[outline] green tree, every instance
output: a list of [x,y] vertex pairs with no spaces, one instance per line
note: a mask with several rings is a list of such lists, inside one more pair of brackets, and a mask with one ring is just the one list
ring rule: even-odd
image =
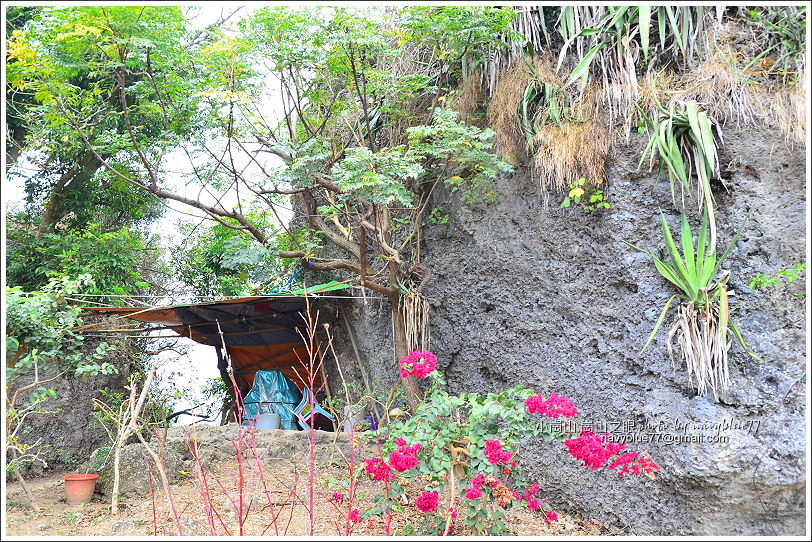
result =
[[[344,271],[361,286],[382,294],[391,302],[396,351],[400,357],[413,347],[407,334],[407,298],[418,296],[431,275],[428,265],[420,259],[421,228],[432,191],[442,183],[471,201],[493,199],[492,180],[510,167],[491,153],[492,132],[462,124],[454,113],[441,106],[462,74],[460,62],[481,61],[489,50],[500,46],[514,10],[479,7],[416,7],[401,11],[334,8],[301,9],[269,7],[255,11],[232,32],[213,32],[200,42],[189,40],[179,11],[161,7],[45,8],[40,22],[12,35],[8,52],[15,61],[10,83],[33,92],[46,123],[44,138],[51,143],[69,133],[69,142],[110,174],[154,196],[194,207],[222,226],[245,235],[263,248],[247,256],[261,260],[268,249],[281,258],[292,258],[317,271]],[[200,196],[192,197],[172,191],[169,182],[178,159],[167,157],[170,148],[186,152]],[[327,249],[321,252],[304,243],[280,213],[279,202],[288,196],[310,231],[318,231]],[[416,408],[420,393],[416,382],[409,378],[404,382],[411,406]],[[84,87],[67,82],[78,73],[89,74]],[[238,262],[215,262],[229,273],[240,270]]]

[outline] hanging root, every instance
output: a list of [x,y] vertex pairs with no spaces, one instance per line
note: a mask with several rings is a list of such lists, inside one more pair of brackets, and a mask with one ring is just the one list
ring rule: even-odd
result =
[[718,308],[710,302],[701,307],[692,302],[679,307],[677,321],[669,332],[668,351],[673,361],[672,339],[676,338],[676,342],[688,371],[689,382],[694,386],[694,378],[698,396],[703,396],[709,388],[713,391],[715,401],[726,392],[730,385],[728,366],[728,353],[731,343],[720,321]]
[[402,310],[408,347],[409,351],[416,350],[428,350],[430,346],[429,313],[430,308],[427,298],[419,293],[412,291],[403,300]]

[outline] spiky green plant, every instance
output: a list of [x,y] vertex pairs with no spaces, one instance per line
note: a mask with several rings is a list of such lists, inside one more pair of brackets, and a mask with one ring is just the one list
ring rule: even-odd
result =
[[[558,24],[559,30],[565,41],[559,56],[559,67],[570,50],[574,47],[579,61],[567,80],[566,86],[580,80],[582,88],[586,85],[592,64],[599,66],[604,80],[620,80],[625,83],[636,82],[635,73],[638,53],[642,51],[644,64],[650,66],[670,60],[678,61],[685,65],[695,56],[703,31],[705,11],[703,7],[662,6],[658,7],[640,6],[570,6],[562,8]],[[652,34],[657,37],[651,41]]]
[[673,361],[673,342],[677,344],[687,367],[689,379],[692,383],[695,378],[698,395],[703,395],[710,387],[716,400],[726,391],[730,384],[728,368],[728,351],[731,345],[728,329],[746,352],[759,361],[764,361],[747,348],[742,335],[731,319],[729,300],[735,293],[728,288],[729,271],[720,271],[722,264],[735,245],[741,232],[741,227],[721,257],[708,244],[708,216],[704,213],[695,245],[685,212],[681,217],[681,244],[677,246],[664,215],[661,210],[661,221],[666,255],[662,258],[653,253],[629,244],[632,248],[650,255],[659,273],[679,289],[666,303],[641,352],[645,351],[656,335],[674,301],[678,300],[676,320],[669,332],[667,344],[669,355]]
[[716,244],[716,236],[714,200],[710,184],[711,178],[719,176],[719,165],[716,133],[721,143],[721,131],[712,129],[716,123],[705,111],[701,111],[696,101],[689,101],[680,107],[672,103],[667,110],[655,99],[656,105],[660,112],[660,117],[656,124],[638,107],[639,112],[653,133],[642,155],[638,169],[648,157],[651,169],[657,160],[660,170],[666,168],[671,187],[672,197],[676,201],[675,180],[679,181],[685,192],[691,194],[690,176],[693,172],[697,178],[697,201],[701,209],[703,206],[709,218],[710,230],[709,252],[715,252]]

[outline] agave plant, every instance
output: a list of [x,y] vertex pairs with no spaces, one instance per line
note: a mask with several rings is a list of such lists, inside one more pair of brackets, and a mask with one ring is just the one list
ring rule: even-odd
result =
[[714,211],[714,202],[710,184],[711,178],[719,176],[719,166],[717,137],[721,143],[721,132],[718,128],[718,123],[705,112],[700,110],[696,101],[689,101],[680,107],[673,104],[666,110],[655,98],[655,103],[660,112],[659,122],[655,123],[646,116],[643,110],[638,106],[638,110],[648,126],[652,131],[652,135],[643,153],[638,168],[649,158],[651,169],[656,159],[660,169],[667,169],[673,199],[676,200],[675,188],[675,180],[679,181],[684,191],[691,193],[689,178],[694,171],[697,178],[697,200],[700,208],[704,206],[705,212],[709,216],[710,232],[709,252],[715,253],[716,243],[716,233]]
[[731,345],[729,330],[745,351],[759,361],[764,361],[747,348],[742,335],[731,319],[729,300],[735,293],[728,288],[729,271],[721,270],[722,264],[729,254],[739,237],[741,229],[735,235],[730,245],[720,258],[708,244],[708,217],[704,212],[696,244],[685,213],[681,216],[681,242],[678,247],[661,210],[661,219],[665,248],[665,256],[661,258],[653,253],[628,244],[633,248],[650,255],[658,272],[681,291],[672,296],[666,303],[641,353],[645,351],[661,326],[673,302],[678,299],[677,318],[668,335],[668,351],[672,361],[674,356],[674,342],[678,346],[687,367],[689,379],[692,384],[695,378],[698,395],[703,395],[710,387],[716,400],[726,391],[730,384],[728,368],[728,351]]

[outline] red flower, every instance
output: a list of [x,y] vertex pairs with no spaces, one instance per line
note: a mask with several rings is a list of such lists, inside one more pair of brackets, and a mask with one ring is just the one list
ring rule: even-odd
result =
[[[635,475],[648,474],[661,470],[659,466],[652,462],[649,458],[641,456],[635,452],[620,453],[626,448],[625,444],[609,441],[610,435],[606,433],[598,436],[590,431],[583,431],[579,437],[563,441],[570,454],[594,470],[606,467],[611,470],[621,467],[617,475],[622,476],[630,472]],[[615,459],[607,466],[607,462],[611,457]]]
[[432,372],[436,370],[437,358],[434,354],[428,351],[423,351],[415,350],[410,353],[399,361],[400,367],[400,375],[405,378],[412,374],[421,379],[426,377]]
[[405,472],[419,465],[420,461],[412,455],[405,454],[398,451],[393,451],[389,456],[389,463],[392,468],[399,472]]
[[535,482],[528,487],[527,492],[531,495],[536,495],[540,490],[540,488]]
[[344,499],[345,497],[344,493],[334,492],[331,497],[334,501],[341,503]]
[[356,509],[352,509],[348,516],[348,520],[353,523],[356,524],[361,522],[360,513],[359,509],[355,508]]
[[501,462],[509,462],[513,457],[513,452],[503,451],[503,445],[498,439],[491,439],[486,441],[484,453],[490,464],[497,464]]
[[605,466],[608,459],[625,449],[625,444],[610,442],[603,443],[607,440],[608,434],[600,436],[590,431],[582,431],[581,435],[576,438],[565,440],[564,443],[567,447],[569,452],[574,458],[582,461],[585,466],[589,466],[593,470],[597,470]]
[[561,417],[570,418],[576,415],[578,411],[574,404],[565,396],[559,396],[554,393],[546,400],[540,395],[531,396],[525,400],[525,405],[530,413],[537,413],[552,418],[557,418]]
[[381,458],[373,458],[363,460],[365,471],[376,481],[394,479],[395,474],[391,472],[392,468]]
[[470,500],[474,500],[480,498],[483,494],[481,488],[477,487],[471,487],[466,490],[465,497]]
[[545,522],[550,523],[557,520],[559,515],[555,512],[549,512],[545,514]]
[[416,498],[415,505],[419,510],[425,513],[430,513],[437,509],[439,502],[438,491],[423,491],[420,496]]
[[536,500],[535,498],[528,502],[528,508],[532,510],[538,510],[540,507],[540,503],[537,498]]

